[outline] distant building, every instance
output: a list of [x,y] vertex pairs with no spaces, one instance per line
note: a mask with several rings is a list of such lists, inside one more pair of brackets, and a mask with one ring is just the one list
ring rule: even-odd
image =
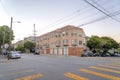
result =
[[34,36],[31,36],[24,38],[24,42],[29,41],[34,43],[35,41],[35,40]]
[[24,38],[24,40],[21,40],[13,44],[14,48],[16,48],[20,45],[24,45],[25,42],[29,41],[34,43],[35,42],[35,38],[33,36],[29,36],[29,37]]
[[70,25],[68,25],[66,26],[53,31],[37,37],[36,40],[36,48],[39,49],[42,54],[51,54],[60,55],[64,55],[68,56],[71,55],[80,56],[83,52],[86,47],[86,36],[82,28],[80,28]]

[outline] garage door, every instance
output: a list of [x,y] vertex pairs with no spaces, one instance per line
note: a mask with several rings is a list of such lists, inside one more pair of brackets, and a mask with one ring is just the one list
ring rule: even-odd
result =
[[57,54],[57,48],[54,49],[54,54],[58,55]]
[[46,54],[46,50],[44,50],[44,54]]
[[64,55],[67,56],[68,56],[68,47],[65,47],[64,50]]
[[62,48],[60,48],[58,49],[59,55],[62,55]]
[[53,49],[51,47],[50,52],[50,54],[53,54]]

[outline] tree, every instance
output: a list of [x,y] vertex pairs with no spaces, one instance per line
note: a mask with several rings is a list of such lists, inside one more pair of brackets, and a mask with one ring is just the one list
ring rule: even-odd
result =
[[103,41],[107,42],[104,44],[108,50],[109,49],[115,48],[115,49],[119,47],[119,43],[117,42],[113,39],[109,37],[100,37],[104,40]]
[[15,50],[23,52],[25,51],[25,49],[23,45],[18,45],[18,46]]
[[103,51],[102,54],[103,55],[107,53],[107,51],[113,48],[115,49],[119,48],[119,44],[113,39],[109,37],[103,37],[93,36],[87,41],[87,45],[91,51],[92,50],[97,51],[98,50]]
[[[11,35],[12,37],[11,37],[11,40],[14,40],[14,35],[13,35],[13,31],[12,30],[10,30],[10,28],[8,26],[4,25],[3,26],[0,26],[0,47],[1,47],[1,45],[3,45],[3,42],[9,44],[10,41],[10,31],[11,31]],[[0,50],[1,53],[1,50]],[[1,49],[1,48],[0,48]]]
[[24,43],[24,48],[29,49],[31,51],[35,46],[36,45],[32,42],[28,41]]
[[[13,31],[11,30],[10,29],[8,26],[4,25],[2,26],[0,26],[0,45],[2,45],[4,36],[5,36],[4,44],[5,43],[9,43],[10,42],[10,30],[12,34],[11,35],[12,35],[11,40],[15,40],[14,39]],[[5,33],[5,34],[4,35],[4,33]]]
[[87,46],[91,49],[89,50],[93,50],[100,49],[102,47],[101,42],[101,38],[97,36],[92,36],[87,42]]

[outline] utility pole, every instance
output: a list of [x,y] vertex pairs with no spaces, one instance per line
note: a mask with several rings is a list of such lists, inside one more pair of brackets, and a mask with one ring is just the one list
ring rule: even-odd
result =
[[33,24],[34,28],[34,37],[35,49],[36,51],[36,33],[35,24]]
[[7,53],[7,57],[9,61],[9,55],[11,46],[12,34],[12,29],[13,17],[11,17],[10,26],[10,30],[9,28],[10,33],[9,38],[9,53]]
[[12,35],[12,29],[13,17],[11,17],[10,27],[9,32],[10,30],[10,35],[9,46],[11,45]]
[[3,45],[4,47],[5,39],[5,30],[4,32],[3,35],[4,33],[3,40]]

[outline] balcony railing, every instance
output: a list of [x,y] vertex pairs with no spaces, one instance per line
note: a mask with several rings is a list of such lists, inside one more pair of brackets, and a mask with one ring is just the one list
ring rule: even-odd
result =
[[60,47],[60,42],[56,42],[56,47]]
[[77,44],[78,43],[74,42],[73,41],[72,46],[77,46]]
[[63,45],[64,46],[68,46],[68,42],[64,42]]

